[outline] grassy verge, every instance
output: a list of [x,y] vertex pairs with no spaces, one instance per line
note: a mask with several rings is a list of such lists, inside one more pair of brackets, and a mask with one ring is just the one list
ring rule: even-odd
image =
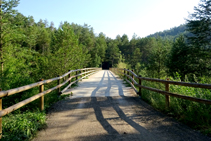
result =
[[[142,89],[142,99],[151,105],[156,109],[170,116],[175,118],[179,121],[191,127],[192,128],[196,129],[209,136],[211,136],[211,105],[202,104],[200,103],[187,100],[180,99],[178,98],[170,97],[170,107],[166,109],[165,97],[164,95],[144,89]],[[207,99],[211,100],[211,90],[208,89],[196,88],[181,86],[174,85],[170,85],[170,92],[189,96],[203,99]],[[165,90],[165,86],[163,84],[159,83],[146,81],[142,81],[142,85],[146,86],[163,90]],[[206,79],[200,79],[202,80],[198,83],[204,83],[211,84],[210,80]],[[125,80],[125,84],[128,86],[131,86],[126,82]],[[171,80],[176,81],[181,81],[179,80],[174,80],[172,77]],[[187,79],[186,82],[190,82]],[[124,79],[122,76],[120,77]]]
[[[36,135],[37,131],[38,131],[46,127],[46,114],[48,110],[48,109],[52,104],[69,96],[70,95],[64,95],[58,96],[58,95],[57,91],[53,91],[52,93],[46,94],[44,99],[45,109],[44,111],[40,112],[38,108],[39,103],[39,99],[34,101],[11,113],[7,115],[2,118],[2,125],[3,133],[2,140],[5,141],[15,140],[16,141],[26,141],[30,140]],[[34,88],[36,89],[23,93],[23,94],[21,98],[15,98],[14,103],[18,103],[18,102],[27,98],[35,94],[39,93],[38,89]],[[5,101],[3,98],[3,102],[9,101],[12,98],[11,97],[6,97]],[[49,86],[46,85],[45,90],[53,86]],[[61,88],[61,90],[67,86],[69,84],[67,84]],[[5,108],[9,106],[8,104],[3,105],[4,107]],[[77,86],[76,85],[75,83],[72,87],[73,87]],[[13,105],[12,101],[9,104]],[[54,86],[56,85],[55,83]]]
[[3,133],[2,140],[5,141],[15,140],[16,141],[30,140],[31,138],[35,136],[37,131],[43,129],[46,125],[46,116],[45,112],[41,112],[37,111],[35,112],[27,112],[20,114],[10,114],[2,118],[3,122],[2,120]]
[[[166,109],[165,96],[159,93],[154,92],[144,89],[142,89],[142,99],[149,103],[150,104],[155,108],[160,111],[163,112],[168,115],[173,117],[191,127],[195,129],[199,130],[205,134],[210,136],[211,134],[211,106],[209,105],[203,104],[196,102],[181,99],[173,97],[170,97],[170,107]],[[205,99],[210,99],[211,101],[211,91],[207,89],[196,88],[186,87],[182,86],[170,85],[170,91],[176,93],[189,96],[194,97]],[[143,81],[143,85],[164,90],[165,89],[164,85],[156,83]]]

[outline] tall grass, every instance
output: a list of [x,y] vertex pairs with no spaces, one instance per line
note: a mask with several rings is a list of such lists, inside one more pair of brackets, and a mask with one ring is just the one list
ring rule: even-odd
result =
[[[7,115],[2,118],[2,122],[3,132],[2,140],[8,141],[11,140],[23,141],[24,140],[29,140],[33,138],[36,135],[37,131],[45,127],[46,123],[46,112],[51,105],[56,102],[69,96],[70,95],[64,95],[58,96],[58,94],[57,90],[54,91],[49,93],[44,96],[44,104],[45,110],[41,112],[39,110],[39,99],[36,100],[26,105]],[[37,87],[26,91],[6,97],[3,98],[3,109],[4,109],[30,97],[39,93],[39,87]],[[44,87],[45,91],[46,90],[53,87],[57,85],[57,82],[52,82],[54,83],[46,84]],[[67,84],[62,87],[61,86],[61,90],[67,86],[69,84]]]
[[2,124],[3,132],[2,140],[4,141],[8,141],[12,140],[17,141],[29,140],[36,135],[37,130],[39,130],[45,127],[46,123],[45,124],[46,118],[46,116],[44,112],[38,112],[40,111],[34,112],[28,112],[30,111],[20,114],[10,114],[4,117],[3,118]]
[[[202,132],[210,136],[211,134],[211,105],[204,104],[187,100],[182,99],[174,97],[170,97],[170,106],[168,109],[166,106],[165,99],[165,95],[145,89],[142,89],[142,99],[151,105],[156,109],[168,115],[173,117],[189,126]],[[170,92],[176,93],[178,94],[185,95],[198,98],[211,100],[211,90],[209,89],[197,88],[182,86],[174,85],[170,85]],[[142,85],[163,90],[165,90],[165,85],[161,83],[153,82],[142,80]],[[205,84],[211,84],[211,79],[206,77],[196,78],[194,75],[194,82]],[[182,81],[177,76],[174,78],[170,77],[170,80],[175,81]],[[122,76],[124,75],[119,74],[121,78],[125,79],[127,78]],[[186,76],[185,81],[186,82],[190,82]],[[139,80],[135,78],[136,82]]]
[[[206,104],[202,104],[200,103],[173,97],[170,97],[170,107],[168,108],[166,107],[165,102],[165,96],[159,93],[154,92],[144,89],[142,89],[142,98],[149,103],[155,108],[171,116],[175,117],[175,118],[191,127],[200,130],[206,134],[211,134],[211,106]],[[207,99],[211,100],[211,90],[208,89],[196,88],[181,86],[174,85],[170,85],[170,92],[189,96],[198,98]],[[142,85],[150,87],[164,90],[164,85],[153,82],[151,82],[143,81]]]

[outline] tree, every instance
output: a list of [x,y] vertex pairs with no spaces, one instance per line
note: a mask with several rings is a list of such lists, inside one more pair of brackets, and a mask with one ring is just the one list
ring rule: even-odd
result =
[[49,48],[50,44],[50,41],[51,39],[49,30],[43,26],[41,25],[45,23],[40,23],[41,26],[38,26],[38,30],[37,37],[36,51],[37,51],[42,54],[45,55],[49,53],[50,51],[50,46]]
[[0,54],[1,70],[1,74],[3,77],[3,69],[4,59],[4,55],[3,55],[7,42],[11,40],[10,36],[7,34],[10,34],[12,29],[11,24],[12,14],[15,14],[16,12],[17,11],[12,8],[17,7],[19,0],[12,0],[8,1],[4,0],[0,0]]
[[86,52],[83,52],[83,47],[80,45],[79,45],[77,36],[75,35],[73,30],[70,24],[66,22],[64,22],[57,31],[58,32],[55,32],[53,39],[53,45],[52,50],[53,48],[53,54],[50,55],[48,59],[49,59],[49,65],[48,69],[45,70],[47,74],[53,74],[53,76],[55,76],[59,74],[63,74],[69,70],[70,69],[74,69],[81,68],[84,64],[84,59],[83,55],[86,55]]
[[[102,61],[103,63],[105,59],[105,55],[107,47],[106,39],[105,35],[101,32],[98,36],[97,38],[96,36],[95,51],[96,54],[94,60],[96,60],[92,63],[94,63],[92,66],[99,66],[100,63],[101,65]],[[97,65],[96,62],[97,62],[99,63]],[[98,61],[96,61],[97,59]]]
[[107,62],[111,62],[112,66],[113,68],[115,64],[116,65],[117,65],[119,61],[120,57],[120,52],[118,47],[118,43],[114,40],[110,39],[107,39],[107,44],[108,46],[106,52],[107,59],[106,60]]
[[211,43],[211,7],[211,0],[201,0],[198,6],[199,7],[194,7],[195,12],[194,13],[189,15],[190,19],[187,19],[187,29],[185,29],[191,33],[191,35],[187,37],[189,42],[193,45],[202,47],[205,49],[207,45],[210,45]]
[[201,0],[198,6],[199,7],[194,7],[195,12],[192,14],[190,14],[190,19],[187,19],[187,29],[190,33],[187,37],[189,45],[189,52],[190,56],[189,58],[190,62],[194,68],[192,70],[195,74],[206,75],[210,74],[211,68],[211,20],[211,0]]
[[141,53],[139,48],[136,48],[131,57],[130,62],[132,68],[135,68],[136,64],[141,62],[142,53]]
[[160,38],[159,37],[156,41],[156,48],[152,49],[149,57],[149,62],[147,64],[147,69],[150,73],[151,71],[151,77],[156,77],[160,79],[160,77],[164,76],[166,72],[166,66],[167,56],[169,52],[170,44],[168,42],[164,41]]
[[[93,63],[93,59],[94,60],[96,56],[95,53],[96,55],[96,50],[95,46],[96,40],[94,33],[93,28],[86,24],[85,24],[82,26],[72,23],[71,25],[74,31],[74,33],[78,36],[79,40],[79,44],[81,44],[83,46],[84,52],[88,52],[87,57],[86,55],[86,60],[85,60],[88,67],[92,67]],[[98,56],[100,56],[99,53]]]
[[181,80],[184,80],[186,74],[190,73],[191,72],[191,68],[189,58],[189,49],[187,44],[186,44],[184,36],[180,35],[173,44],[173,47],[171,49],[167,64],[168,69],[169,67],[169,74],[173,76],[177,71],[181,76]]

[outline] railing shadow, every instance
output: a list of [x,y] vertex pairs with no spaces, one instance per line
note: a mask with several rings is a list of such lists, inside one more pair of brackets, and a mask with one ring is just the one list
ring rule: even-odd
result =
[[[100,125],[97,129],[89,128],[95,130],[102,130],[101,125],[107,134],[98,134],[80,134],[73,139],[79,140],[127,140],[165,140],[170,139],[174,140],[185,140],[196,139],[205,140],[206,138],[203,139],[194,132],[188,130],[188,128],[180,127],[176,122],[172,122],[172,119],[164,117],[164,116],[159,114],[156,111],[149,108],[142,103],[140,99],[137,99],[133,97],[124,96],[124,93],[122,85],[117,83],[120,83],[111,72],[105,71],[99,83],[95,83],[95,89],[91,92],[91,97],[87,97],[75,99],[68,99],[64,107],[60,106],[62,110],[58,112],[65,111],[63,112],[73,110],[69,114],[65,114],[66,119],[73,117],[74,120],[70,120],[70,124],[66,126],[61,126],[61,130],[60,133],[65,132],[66,128],[73,126],[75,127],[76,123],[86,119],[90,114],[90,113],[95,116],[97,121]],[[111,92],[112,86],[118,87],[118,96],[114,97],[111,97]],[[126,132],[131,129],[126,130],[129,126],[133,128],[137,132],[134,132],[123,134],[121,130],[123,130]],[[156,124],[156,126],[148,127],[144,128],[141,123],[150,125],[149,121],[153,123],[151,124]],[[98,92],[104,93],[108,97],[96,97]],[[123,126],[117,127],[116,120]],[[67,141],[68,139],[73,140],[67,135],[65,138]],[[112,113],[108,113],[107,109],[112,109]],[[183,132],[189,135],[181,136]],[[107,84],[107,88],[102,90],[101,87],[105,87]],[[78,115],[76,111],[74,112],[75,109],[79,109]],[[131,111],[132,115],[128,115],[128,111]],[[164,122],[164,124],[159,124],[157,121],[158,119],[160,123]],[[166,130],[171,130],[174,132],[166,132]],[[109,116],[106,118],[107,114],[103,114],[107,112]],[[85,112],[80,109],[86,109]],[[107,73],[108,79],[105,78]],[[105,79],[108,83],[104,83]],[[124,129],[119,129],[124,126]],[[115,116],[111,115],[115,113]],[[87,125],[93,125],[91,123]],[[55,128],[59,128],[56,125]],[[173,139],[171,137],[171,136],[175,138]]]
[[[109,96],[111,87],[111,82],[109,74],[111,74],[117,83],[118,83],[116,78],[115,78],[111,72],[107,71],[108,79],[108,85],[106,90],[105,91],[105,95],[107,98],[105,102],[105,103],[109,103],[111,104],[110,107],[112,107],[122,120],[123,120],[135,129],[142,135],[144,134],[144,137],[142,138],[149,138],[150,135],[152,139],[152,135],[149,134],[149,131],[148,131],[144,128],[132,120],[128,118],[122,110],[118,105],[118,101],[114,100],[113,98]],[[114,134],[118,135],[119,134],[108,122],[104,117],[102,113],[102,111],[99,103],[98,102],[96,97],[93,96],[95,96],[97,91],[99,90],[101,86],[105,76],[105,71],[104,74],[99,84],[95,90],[93,90],[91,99],[91,103],[92,103],[96,118],[102,126],[108,133],[109,134],[113,135]],[[125,102],[127,101],[124,98],[123,90],[120,84],[117,84],[118,86],[119,95],[123,98]]]

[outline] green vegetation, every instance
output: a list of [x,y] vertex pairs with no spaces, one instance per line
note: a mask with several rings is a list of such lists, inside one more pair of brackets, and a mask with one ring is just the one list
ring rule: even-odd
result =
[[[211,0],[206,1],[202,0],[199,6],[195,8],[195,13],[191,14],[186,25],[182,25],[163,32],[156,33],[144,38],[140,38],[134,35],[130,41],[127,35],[117,35],[115,40],[107,37],[102,33],[96,35],[93,28],[88,24],[81,25],[65,22],[60,24],[59,28],[55,28],[53,22],[50,23],[46,20],[41,20],[36,23],[32,16],[26,17],[14,9],[18,4],[19,0],[0,0],[0,60],[1,64],[0,69],[0,89],[5,90],[15,88],[36,82],[42,78],[45,79],[53,78],[57,76],[66,73],[67,71],[86,67],[101,67],[102,62],[108,62],[112,67],[116,67],[134,69],[136,74],[146,77],[165,79],[168,77],[172,80],[179,80],[188,82],[203,83],[210,83],[211,66],[210,27],[210,6]],[[143,90],[143,98],[157,108],[175,117],[191,126],[198,128],[208,133],[211,131],[210,110],[210,106],[182,100],[175,98],[171,98],[171,106],[169,110],[165,109],[164,96]],[[45,113],[38,112],[37,107],[38,99],[7,116],[3,117],[3,140],[9,140],[13,137],[22,140],[27,140],[32,138],[35,134],[35,132],[45,125]],[[174,86],[170,86],[171,91],[177,93],[201,98],[210,99],[211,91],[207,90]],[[33,89],[3,98],[3,109],[12,105],[36,94],[39,92],[38,87]],[[45,110],[53,103],[59,100],[56,92],[51,92],[45,96]],[[161,84],[143,82],[144,85],[163,89]],[[44,86],[46,90],[56,85],[56,81]],[[197,114],[201,116],[194,116]]]
[[[164,95],[144,89],[142,89],[142,99],[143,99],[149,103],[158,110],[163,112],[173,117],[191,127],[199,130],[204,133],[208,135],[211,135],[211,121],[210,114],[211,106],[209,105],[199,103],[172,97],[170,97],[170,107],[166,109],[165,97]],[[209,89],[194,88],[182,86],[170,85],[170,91],[176,93],[189,96],[205,99],[211,99],[211,93]],[[163,84],[159,84],[154,82],[151,82],[143,81],[143,85],[164,90],[165,90],[165,86]],[[176,79],[172,80],[177,81],[180,79],[174,80]],[[187,79],[185,82],[189,82]],[[206,83],[208,82],[203,82]]]
[[20,114],[9,115],[4,117],[2,127],[3,125],[3,139],[1,139],[7,141],[12,140],[14,140],[19,141],[32,139],[32,137],[36,134],[37,130],[40,130],[46,126],[45,120],[46,121],[46,114],[38,111],[36,112],[27,112]]
[[158,37],[162,37],[160,38],[176,41],[174,40],[180,36],[178,35],[182,35],[181,34],[185,36],[185,35],[189,35],[189,33],[187,30],[186,32],[187,26],[186,24],[183,24],[177,27],[172,28],[168,30],[157,32],[146,37],[156,37],[154,38]]
[[[182,25],[167,31],[156,33],[145,38],[137,38],[134,36],[131,41],[125,41],[126,35],[122,36],[120,41],[124,42],[124,44],[118,44],[123,57],[125,59],[124,63],[127,64],[125,68],[134,69],[136,74],[146,77],[165,79],[169,78],[174,81],[181,81],[195,83],[200,83],[211,84],[211,76],[210,78],[211,70],[211,46],[210,37],[211,17],[210,13],[211,5],[211,0],[201,0],[200,4],[195,8],[195,12],[190,15],[186,25]],[[170,109],[166,109],[165,96],[148,90],[142,89],[142,98],[157,109],[171,116],[172,116],[193,128],[201,130],[205,134],[211,135],[211,118],[210,114],[211,106],[177,98],[170,97]],[[211,90],[207,89],[193,88],[181,86],[170,85],[170,91],[176,93],[199,98],[211,100]],[[143,81],[142,84],[149,87],[165,90],[165,86],[159,83]],[[119,42],[119,36],[115,39]]]

